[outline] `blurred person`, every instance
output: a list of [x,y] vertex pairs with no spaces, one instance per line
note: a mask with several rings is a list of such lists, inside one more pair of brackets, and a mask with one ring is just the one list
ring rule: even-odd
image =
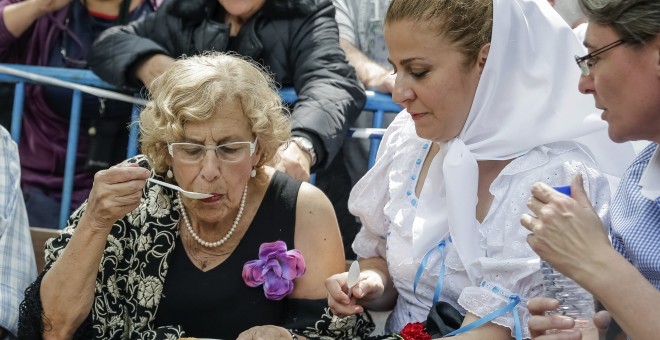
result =
[[[159,0],[0,0],[0,57],[3,62],[29,65],[84,69],[88,68],[87,57],[93,41],[104,30],[114,25],[127,23],[155,10]],[[22,186],[26,202],[30,226],[58,228],[71,106],[72,90],[59,87],[32,85],[27,84],[26,89],[19,149],[21,154]],[[91,190],[94,172],[125,159],[128,134],[127,124],[130,118],[131,104],[83,94],[80,128],[74,175],[71,207],[75,210],[85,199]]]
[[[21,308],[21,337],[25,339],[48,337],[120,339],[127,338],[176,338],[184,336],[229,339],[257,337],[292,339],[292,333],[307,327],[306,332],[312,332],[326,305],[323,279],[344,269],[341,238],[331,205],[321,191],[309,184],[295,180],[267,165],[290,135],[290,124],[272,79],[253,63],[231,55],[207,53],[177,61],[151,83],[151,100],[140,116],[141,141],[144,154],[96,174],[94,186],[88,200],[72,216],[62,236],[47,244],[47,262],[44,273],[29,288]],[[146,184],[149,178],[167,181],[189,191],[209,193],[211,197],[197,200],[157,184]]]
[[[377,0],[368,2],[355,0],[333,0],[336,10],[336,18],[339,30],[339,41],[348,61],[355,69],[358,78],[367,89],[389,94],[391,93],[394,85],[394,78],[391,67],[387,61],[387,49],[383,35],[383,18],[390,0]],[[350,178],[352,187],[367,172],[368,168],[371,140],[347,137],[342,148],[347,171]],[[347,258],[355,259],[355,254],[351,248],[351,244],[360,228],[360,223],[353,217],[345,223],[350,224],[342,229]],[[351,127],[360,128],[373,128],[373,111],[362,111]],[[384,114],[382,127],[386,128],[394,118],[394,114]]]
[[36,266],[26,211],[20,186],[20,166],[17,146],[12,140],[7,130],[0,126],[0,339],[14,339],[17,335],[19,315],[19,305],[23,298],[25,289],[36,277]]
[[[531,212],[520,217],[523,226],[533,232],[526,239],[532,249],[559,271],[570,277],[594,295],[630,339],[656,339],[660,333],[660,310],[660,228],[660,159],[658,148],[660,140],[660,32],[660,2],[652,0],[580,0],[580,5],[589,21],[584,44],[590,53],[575,58],[582,73],[578,86],[582,93],[593,96],[597,108],[603,110],[601,118],[608,123],[609,136],[614,142],[645,141],[651,142],[627,168],[612,202],[609,215],[602,222],[590,207],[593,202],[584,192],[581,178],[575,178],[572,184],[572,196],[559,195],[542,183],[533,184],[531,192],[533,196],[528,203]],[[530,301],[530,307],[538,316],[531,318],[528,325],[538,339],[558,339],[557,335],[543,335],[548,329],[568,329],[573,327],[573,321],[565,318],[542,316],[545,311],[555,309],[558,301],[545,299]],[[605,329],[607,316],[602,313],[596,315],[594,322]],[[578,338],[579,334],[572,334],[573,338]]]
[[574,68],[572,55],[584,51],[572,31],[545,0],[393,0],[385,17],[385,38],[396,77],[393,99],[405,107],[390,126],[383,139],[376,164],[358,183],[350,194],[349,207],[364,224],[353,245],[362,269],[358,284],[352,288],[352,299],[347,296],[347,273],[337,274],[326,280],[329,307],[339,316],[355,314],[365,309],[386,310],[393,308],[386,325],[386,332],[400,332],[406,325],[427,320],[427,315],[439,306],[460,315],[459,326],[436,335],[460,334],[461,339],[490,339],[529,338],[527,301],[543,293],[539,258],[525,242],[527,233],[520,225],[520,213],[525,211],[531,184],[540,180],[552,185],[563,185],[578,174],[582,175],[590,198],[600,214],[605,215],[610,194],[608,182],[600,167],[617,174],[624,170],[614,162],[606,163],[607,157],[626,155],[626,146],[617,147],[605,136],[605,124],[595,119],[592,102],[565,84],[578,81],[579,71]]
[[275,161],[275,167],[299,180],[309,180],[311,171],[317,173],[315,184],[332,200],[349,252],[355,223],[347,208],[347,201],[351,183],[345,167],[341,148],[351,122],[357,117],[365,102],[365,94],[357,80],[354,69],[347,64],[337,38],[337,25],[334,19],[334,8],[329,0],[173,0],[166,3],[163,9],[139,22],[107,31],[95,44],[90,59],[93,70],[104,80],[121,87],[134,89],[149,84],[173,62],[174,58],[183,55],[194,55],[204,51],[232,51],[255,60],[269,69],[278,84],[296,89],[298,99],[292,108],[292,142],[284,146]]

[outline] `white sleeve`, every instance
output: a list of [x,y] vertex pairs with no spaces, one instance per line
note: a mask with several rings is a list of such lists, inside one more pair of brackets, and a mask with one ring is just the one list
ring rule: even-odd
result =
[[356,16],[346,0],[332,0],[336,10],[335,18],[337,22],[339,31],[339,37],[349,42],[355,46],[357,46],[356,41],[354,21]]
[[[590,158],[578,148],[563,149],[560,154],[555,153],[556,149],[541,148],[533,150],[531,157],[546,157],[546,161],[532,169],[525,169],[526,163],[509,164],[513,167],[520,166],[517,173],[505,174],[506,169],[493,183],[490,188],[495,198],[488,215],[480,227],[482,238],[480,244],[486,251],[487,257],[480,258],[469,266],[478,275],[472,286],[464,288],[458,301],[461,306],[475,315],[482,317],[506,305],[511,294],[519,295],[521,302],[517,308],[523,330],[523,336],[529,338],[530,334],[526,326],[530,315],[526,307],[527,301],[533,297],[540,296],[543,292],[540,260],[526,242],[529,231],[520,225],[520,216],[529,211],[525,204],[531,195],[530,190],[532,184],[539,181],[555,186],[568,185],[577,174],[582,174],[586,191],[594,207],[601,218],[607,213],[609,201],[609,186],[606,178],[594,168]],[[513,334],[514,318],[510,312],[495,318],[494,323],[511,328]]]

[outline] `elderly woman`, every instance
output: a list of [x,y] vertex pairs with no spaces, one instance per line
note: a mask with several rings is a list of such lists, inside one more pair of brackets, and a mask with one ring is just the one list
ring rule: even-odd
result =
[[[237,57],[220,54],[207,54],[175,62],[168,71],[154,81],[151,102],[141,114],[142,148],[144,154],[96,174],[93,189],[87,202],[73,214],[62,235],[47,245],[47,263],[45,271],[27,292],[21,313],[21,338],[165,338],[171,339],[182,336],[234,339],[242,332],[256,326],[249,332],[269,338],[292,338],[289,328],[309,326],[323,314],[325,305],[323,279],[341,271],[344,265],[341,238],[331,204],[319,190],[266,166],[283,142],[289,139],[289,124],[273,82],[258,66]],[[165,180],[180,187],[178,191],[150,183],[149,179]],[[209,194],[205,199],[192,199],[183,190]]]
[[347,295],[346,273],[335,275],[327,281],[330,307],[339,315],[349,315],[366,308],[393,309],[386,326],[389,331],[400,332],[408,323],[426,321],[430,306],[435,306],[456,321],[452,326],[463,339],[504,339],[529,337],[527,301],[543,292],[539,259],[525,241],[528,233],[520,224],[520,214],[526,211],[532,183],[542,181],[552,186],[565,185],[578,174],[582,176],[588,196],[601,216],[607,212],[609,189],[599,161],[604,159],[598,149],[589,149],[575,142],[576,137],[588,137],[613,157],[620,151],[605,135],[605,126],[592,112],[592,103],[570,86],[580,77],[572,56],[584,51],[571,30],[545,0],[393,0],[385,17],[385,38],[396,77],[393,99],[406,108],[390,125],[383,139],[376,164],[357,184],[351,193],[349,208],[365,223],[353,244],[363,270],[358,284],[352,288],[353,298]]
[[365,94],[356,77],[354,70],[347,62],[339,44],[337,24],[334,18],[334,5],[328,0],[171,0],[164,3],[162,8],[139,22],[105,31],[94,44],[90,56],[90,67],[103,79],[117,86],[134,88],[147,85],[179,56],[199,54],[204,51],[232,51],[251,58],[269,69],[276,82],[282,86],[295,88],[298,98],[291,111],[292,142],[282,149],[273,166],[297,179],[309,180],[311,170],[317,173],[315,184],[329,197],[335,208],[347,251],[347,256],[351,256],[350,245],[359,227],[354,217],[347,210],[347,200],[351,185],[343,159],[341,147],[351,122],[356,119],[364,103]]

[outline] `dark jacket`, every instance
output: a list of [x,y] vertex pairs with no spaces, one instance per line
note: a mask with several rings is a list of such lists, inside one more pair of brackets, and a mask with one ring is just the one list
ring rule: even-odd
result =
[[345,60],[344,54],[339,45],[337,24],[334,18],[334,7],[330,0],[268,0],[262,9],[242,26],[237,36],[230,42],[229,36],[230,25],[212,19],[224,17],[224,11],[216,0],[171,0],[166,2],[159,11],[127,26],[114,28],[107,31],[95,42],[89,59],[92,69],[104,80],[123,88],[135,88],[142,85],[136,77],[136,65],[151,55],[164,54],[174,57],[197,54],[207,50],[222,51],[233,51],[252,58],[270,69],[276,81],[284,87],[294,87],[299,97],[292,110],[292,131],[294,135],[302,135],[311,139],[317,154],[319,167],[326,167],[339,150],[346,135],[349,124],[357,117],[365,102],[365,94],[356,77],[354,70]]

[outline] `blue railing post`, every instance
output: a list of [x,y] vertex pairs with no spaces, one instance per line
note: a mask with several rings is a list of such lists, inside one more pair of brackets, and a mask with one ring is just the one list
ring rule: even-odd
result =
[[139,134],[138,124],[139,116],[141,109],[139,105],[135,104],[132,107],[131,118],[129,124],[129,137],[127,151],[127,159],[137,155],[138,136]]
[[[69,128],[59,222],[60,227],[65,227],[71,208],[77,151],[79,127],[81,116],[82,92],[101,97],[129,102],[134,104],[132,111],[127,156],[131,157],[137,154],[139,133],[137,122],[142,105],[146,105],[147,101],[140,98],[139,93],[133,97],[110,91],[115,90],[113,86],[101,80],[91,70],[85,70],[10,64],[0,64],[0,81],[5,82],[16,83],[14,97],[11,131],[12,139],[18,143],[20,139],[25,91],[25,82],[68,88],[73,90],[73,95]],[[389,95],[367,91],[368,98],[364,109],[375,112],[373,127],[382,127],[384,112],[400,112],[400,107],[394,103]],[[373,129],[351,129],[351,135],[357,130],[362,130],[357,138],[371,138],[371,147],[369,159],[369,167],[373,165],[379,144],[382,137],[382,131],[369,131]],[[292,104],[297,100],[297,94],[293,88],[283,88],[279,90],[283,101]]]
[[75,171],[79,125],[81,112],[82,94],[80,90],[73,90],[73,95],[71,107],[71,114],[69,128],[67,148],[64,180],[62,194],[62,200],[60,210],[60,217],[59,224],[61,229],[66,226],[66,222],[69,216],[73,189],[73,182]]
[[11,134],[12,138],[17,144],[19,143],[22,123],[22,115],[24,103],[25,82],[21,81],[16,83],[15,88],[14,97],[14,101],[12,113]]
[[[369,169],[374,165],[376,158],[379,146],[382,136],[377,137],[370,137],[370,146],[368,160],[368,167]],[[383,124],[384,116],[384,112],[382,109],[374,111],[372,127],[375,128],[382,128]]]

